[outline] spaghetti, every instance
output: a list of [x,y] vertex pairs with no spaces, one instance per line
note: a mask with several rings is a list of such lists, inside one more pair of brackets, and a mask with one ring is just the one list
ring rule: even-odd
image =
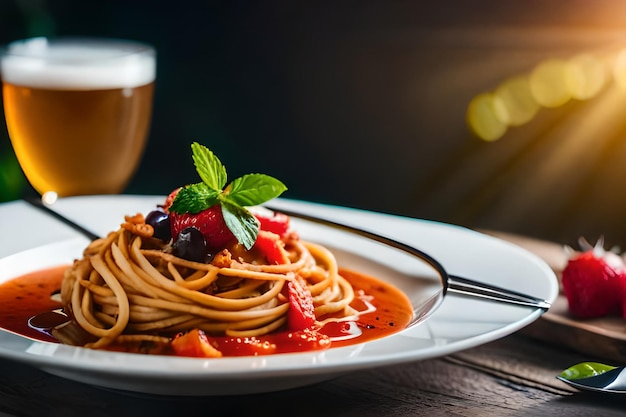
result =
[[141,342],[169,343],[177,333],[199,328],[210,336],[255,337],[270,334],[284,328],[288,320],[290,306],[289,293],[285,290],[289,283],[300,285],[310,294],[315,314],[315,326],[319,328],[328,321],[344,320],[359,314],[350,305],[356,296],[351,284],[340,275],[335,257],[326,247],[300,240],[294,232],[282,238],[287,259],[285,264],[269,264],[252,251],[241,257],[236,244],[217,253],[209,263],[191,261],[179,257],[172,253],[171,243],[166,243],[146,233],[142,215],[126,221],[119,230],[91,243],[80,258],[65,273],[61,289],[61,296],[65,312],[86,332],[92,336],[86,347],[103,348],[113,345]]

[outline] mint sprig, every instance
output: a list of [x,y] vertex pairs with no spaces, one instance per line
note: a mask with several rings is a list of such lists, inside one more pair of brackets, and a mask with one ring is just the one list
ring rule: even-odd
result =
[[262,204],[282,194],[287,188],[280,180],[264,174],[248,174],[234,180],[226,187],[227,179],[226,169],[216,155],[206,147],[194,141],[191,147],[194,164],[202,182],[185,186],[177,194],[169,209],[170,212],[195,214],[215,205],[220,204],[225,223],[235,237],[246,249],[250,249],[255,243],[259,230],[259,222],[245,207]]

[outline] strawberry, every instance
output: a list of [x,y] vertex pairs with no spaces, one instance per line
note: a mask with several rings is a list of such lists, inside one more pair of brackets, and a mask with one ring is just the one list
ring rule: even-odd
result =
[[287,282],[287,295],[290,305],[287,315],[287,329],[294,331],[310,328],[316,323],[316,319],[312,297],[309,289],[307,288],[306,283],[301,277],[297,276],[292,280]]
[[574,315],[581,318],[588,318],[599,317],[620,313],[623,301],[623,288],[626,282],[626,276],[624,272],[624,264],[620,257],[613,253],[604,251],[601,247],[596,247],[574,255],[569,261],[562,273],[562,280],[563,290],[568,301],[569,311]]
[[171,212],[169,215],[172,238],[176,241],[180,232],[187,227],[195,227],[201,232],[205,239],[208,247],[215,250],[224,248],[232,241],[234,240],[234,236],[225,223],[220,205],[215,205],[196,214]]

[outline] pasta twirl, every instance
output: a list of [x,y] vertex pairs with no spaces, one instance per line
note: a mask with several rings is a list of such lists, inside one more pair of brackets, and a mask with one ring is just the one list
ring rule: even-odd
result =
[[134,232],[132,228],[122,228],[104,238],[94,241],[86,248],[83,258],[77,261],[66,271],[61,290],[61,297],[66,311],[82,329],[94,337],[87,347],[100,348],[129,342],[152,341],[167,343],[176,333],[198,328],[213,336],[252,337],[271,333],[285,326],[290,305],[284,287],[288,281],[301,280],[311,294],[317,319],[320,325],[327,321],[348,317],[357,313],[349,306],[355,296],[352,286],[339,274],[337,263],[331,252],[322,246],[291,237],[284,240],[288,261],[284,264],[269,264],[256,257],[238,257],[236,251],[226,249],[215,255],[210,263],[193,262],[173,255],[167,243]]

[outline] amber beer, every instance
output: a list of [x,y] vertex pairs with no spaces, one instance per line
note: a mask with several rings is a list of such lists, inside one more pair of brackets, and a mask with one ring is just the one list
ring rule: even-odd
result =
[[50,40],[39,38],[12,43],[2,58],[2,72],[4,111],[10,138],[17,157],[24,172],[33,187],[40,193],[55,192],[60,196],[117,193],[123,190],[137,168],[146,143],[151,118],[155,75],[155,53],[150,46],[125,41],[83,40]]

